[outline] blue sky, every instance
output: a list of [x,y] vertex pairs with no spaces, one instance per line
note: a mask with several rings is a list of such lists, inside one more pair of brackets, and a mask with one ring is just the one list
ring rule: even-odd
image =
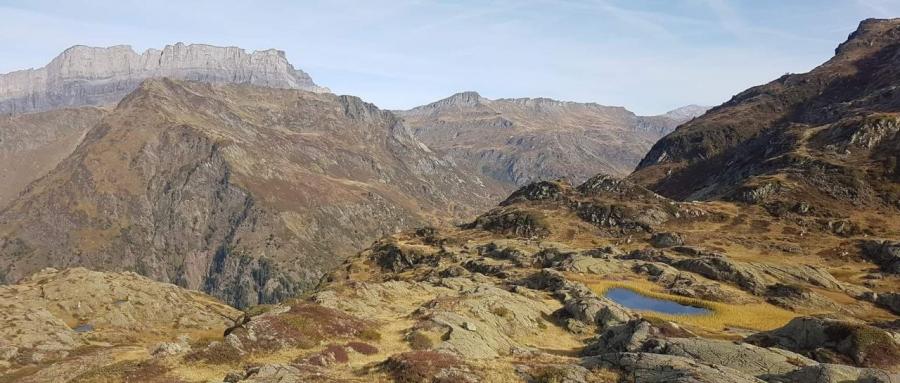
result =
[[357,95],[384,108],[399,109],[427,103],[464,90],[476,90],[488,98],[537,96],[624,106],[640,114],[656,114],[689,103],[716,105],[748,87],[769,81],[787,72],[805,72],[830,57],[834,49],[865,17],[900,17],[900,0],[785,0],[583,1],[570,0],[446,1],[399,0],[385,1],[134,1],[130,0],[68,1],[0,1],[0,72],[42,66],[66,48],[76,44],[103,46],[127,43],[139,50],[177,42],[240,46],[249,50],[275,48],[284,50],[294,65],[309,72],[317,82],[339,93]]

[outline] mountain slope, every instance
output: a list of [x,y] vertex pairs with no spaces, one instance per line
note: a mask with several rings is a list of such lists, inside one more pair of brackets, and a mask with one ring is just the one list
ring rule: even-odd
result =
[[833,58],[808,73],[786,75],[770,83],[746,90],[702,116],[683,125],[654,145],[631,178],[664,195],[680,199],[732,199],[755,203],[766,203],[776,210],[783,209],[780,205],[803,203],[801,210],[816,210],[825,215],[842,213],[860,206],[881,207],[895,211],[900,207],[900,168],[896,165],[900,148],[900,94],[896,90],[900,82],[900,20],[864,20],[847,41],[838,47]]
[[85,135],[106,114],[105,110],[92,107],[86,107],[75,109],[64,109],[38,113],[0,117],[0,167],[0,210],[12,200],[31,182],[47,173],[74,151]]
[[666,115],[647,117],[637,116],[623,108],[545,99],[487,99],[474,92],[464,92],[436,102],[399,113],[421,140],[453,161],[474,172],[507,184],[508,190],[534,181],[567,178],[580,182],[599,172],[624,175],[631,171],[653,142],[698,111],[687,110],[675,117]]
[[300,89],[318,92],[328,92],[327,88],[318,87],[304,71],[295,69],[287,60],[283,51],[269,50],[248,53],[238,47],[221,47],[199,44],[178,44],[168,45],[161,50],[151,49],[139,54],[133,51],[130,46],[122,45],[105,48],[81,46],[73,46],[54,59],[46,67],[18,71],[0,75],[0,114],[32,112],[74,106],[114,104],[136,88],[144,79],[167,77],[177,79],[217,83],[236,83],[288,89]]
[[490,199],[491,186],[466,176],[431,153],[395,116],[353,97],[266,88],[182,82],[167,80],[149,80],[127,97],[92,130],[75,152],[0,213],[0,277],[10,283],[44,267],[84,266],[101,270],[128,270],[193,289],[201,289],[238,307],[286,298],[314,285],[323,273],[379,235],[424,222],[448,221],[466,216]]

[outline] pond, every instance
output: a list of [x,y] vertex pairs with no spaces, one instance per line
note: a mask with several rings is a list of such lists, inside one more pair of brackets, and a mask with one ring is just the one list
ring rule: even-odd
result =
[[684,315],[693,315],[708,314],[712,312],[709,309],[685,305],[672,301],[654,298],[642,295],[632,290],[625,288],[610,288],[604,296],[627,308],[642,311],[652,311],[665,314]]
[[89,324],[81,324],[73,329],[75,332],[80,333],[84,333],[93,331],[94,329],[93,325]]

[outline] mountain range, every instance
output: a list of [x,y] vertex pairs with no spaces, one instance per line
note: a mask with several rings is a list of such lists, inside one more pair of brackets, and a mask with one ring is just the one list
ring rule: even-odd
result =
[[42,111],[64,107],[93,106],[114,104],[138,87],[144,79],[166,77],[175,79],[199,81],[211,83],[237,83],[288,89],[301,89],[316,92],[328,92],[327,88],[317,86],[307,73],[294,68],[287,60],[283,51],[268,50],[249,53],[237,47],[219,47],[207,45],[179,43],[165,46],[162,50],[151,49],[139,54],[126,45],[105,48],[99,47],[75,46],[68,49],[42,68],[22,70],[0,75],[0,114]]
[[[387,112],[352,96],[333,96],[287,62],[281,52],[271,50],[247,54],[241,49],[179,44],[138,55],[125,45],[107,48],[72,47],[43,68],[3,75],[0,101],[11,113],[0,122],[0,155],[17,165],[3,172],[4,185],[0,193],[0,280],[11,283],[45,267],[84,266],[100,270],[131,271],[214,295],[237,307],[277,301],[314,286],[323,273],[379,236],[419,225],[461,222],[493,204],[521,184],[540,179],[572,178],[576,182],[598,171],[626,174],[655,140],[681,120],[665,116],[641,118],[622,108],[539,99],[487,100],[469,92],[404,112]],[[491,128],[485,117],[509,123],[501,132]],[[462,153],[456,146],[464,141],[483,145]],[[456,126],[442,125],[445,120],[458,121]]]
[[565,178],[573,182],[581,182],[600,172],[622,176],[631,172],[652,144],[682,123],[702,114],[705,108],[697,106],[685,107],[662,115],[647,117],[638,116],[622,107],[610,107],[592,103],[566,102],[543,98],[500,99],[494,100],[487,99],[474,92],[463,92],[433,103],[398,113],[424,143],[470,171],[498,181],[513,188],[541,180]]
[[900,381],[900,183],[896,161],[900,148],[900,19],[864,20],[828,61],[807,73],[791,74],[742,92],[712,109],[693,106],[646,118],[622,108],[537,98],[490,100],[470,91],[406,111],[386,111],[352,96],[234,81],[212,82],[150,77],[115,102],[33,112],[15,111],[0,122],[0,155],[35,169],[2,171],[19,185],[2,189],[9,199],[0,211],[0,338],[0,382],[510,382],[891,383]]

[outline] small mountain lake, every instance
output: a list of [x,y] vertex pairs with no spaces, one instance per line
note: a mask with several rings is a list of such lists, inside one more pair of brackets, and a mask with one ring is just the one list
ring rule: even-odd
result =
[[640,311],[652,311],[665,314],[684,315],[693,315],[708,314],[713,312],[709,309],[685,305],[672,301],[654,298],[642,295],[632,290],[625,288],[611,288],[605,294],[606,297],[627,308]]

